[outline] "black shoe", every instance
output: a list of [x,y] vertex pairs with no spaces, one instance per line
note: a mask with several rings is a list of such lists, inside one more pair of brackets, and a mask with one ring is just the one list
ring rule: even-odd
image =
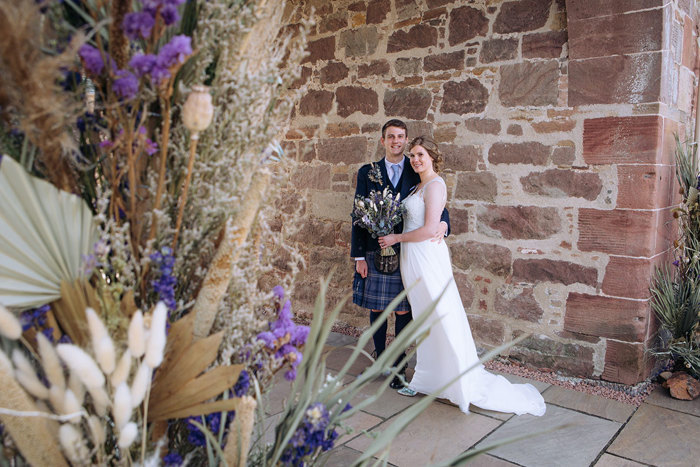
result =
[[402,377],[404,381],[405,379],[405,374],[399,374],[393,378],[389,386],[393,389],[400,389],[406,386],[402,380]]

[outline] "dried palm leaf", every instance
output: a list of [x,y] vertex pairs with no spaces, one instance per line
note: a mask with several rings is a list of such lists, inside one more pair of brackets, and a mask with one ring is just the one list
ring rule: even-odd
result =
[[96,232],[91,211],[81,198],[58,189],[51,184],[30,175],[15,161],[7,156],[0,159],[0,302],[6,306],[19,309],[40,306],[60,298],[62,282],[72,283],[81,276],[81,262],[83,257],[89,254],[96,239]]
[[170,329],[164,359],[155,376],[149,402],[148,420],[152,421],[203,415],[224,410],[235,410],[238,403],[237,398],[206,402],[234,386],[244,365],[220,366],[205,372],[217,358],[219,347],[223,338],[223,332],[216,333],[204,339],[193,341],[193,331],[194,315],[191,313],[173,324]]

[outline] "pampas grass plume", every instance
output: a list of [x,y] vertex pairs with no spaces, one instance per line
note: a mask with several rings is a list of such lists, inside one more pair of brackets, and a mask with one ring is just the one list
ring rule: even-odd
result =
[[115,424],[120,431],[129,421],[132,409],[132,398],[131,393],[126,383],[122,383],[116,388],[112,410],[113,417]]
[[15,377],[17,380],[24,388],[28,392],[38,399],[45,400],[49,398],[49,390],[38,378],[30,362],[24,354],[18,349],[13,349],[12,358],[16,368],[15,373]]
[[132,317],[128,330],[128,341],[129,349],[134,358],[140,358],[145,353],[146,343],[143,315],[141,310],[137,310]]
[[91,397],[96,411],[98,415],[102,416],[106,415],[108,406],[110,405],[110,400],[106,392],[103,387],[99,387],[95,388],[86,388]]
[[[64,397],[62,414],[68,414],[79,413],[83,412],[83,408],[74,393],[70,389],[66,389]],[[81,419],[81,415],[77,415],[69,420],[72,424],[78,424]]]
[[22,333],[22,327],[18,319],[2,305],[0,305],[0,334],[10,339],[15,340],[19,339]]
[[65,389],[60,387],[56,385],[52,385],[49,389],[49,400],[53,408],[55,413],[64,413],[64,407]]
[[63,424],[59,429],[59,441],[64,451],[71,462],[75,464],[82,464],[87,455],[87,450],[84,444],[80,433],[73,425],[67,424]]
[[115,370],[116,362],[115,348],[112,339],[107,335],[106,335],[98,341],[95,346],[95,353],[96,359],[100,367],[106,375],[110,375]]
[[166,342],[166,334],[167,308],[161,300],[154,309],[150,328],[150,334],[146,348],[146,352],[144,360],[151,368],[156,368],[162,363]]
[[138,434],[138,428],[135,422],[128,422],[120,432],[120,435],[118,439],[118,445],[120,449],[126,449],[133,443],[136,438]]
[[122,383],[126,381],[130,371],[131,365],[131,351],[128,349],[126,349],[119,360],[114,371],[110,376],[110,380],[113,387],[117,387]]
[[92,340],[93,344],[94,345],[102,339],[108,335],[107,329],[102,321],[97,314],[94,309],[88,307],[85,311]]
[[146,362],[142,362],[132,381],[131,392],[132,403],[135,407],[141,404],[146,394],[151,378],[152,371]]
[[93,359],[84,351],[75,345],[69,344],[59,344],[56,348],[57,352],[66,365],[71,369],[85,386],[89,389],[102,387],[105,382],[105,377]]
[[73,372],[71,372],[68,379],[68,386],[75,396],[81,406],[83,404],[85,395],[85,388],[80,381],[77,375]]
[[95,415],[91,415],[88,419],[88,425],[94,446],[99,446],[103,444],[106,440],[105,431],[104,427],[99,417]]
[[62,365],[56,352],[53,346],[48,339],[41,333],[37,333],[36,336],[38,344],[38,349],[45,375],[51,384],[62,389],[65,388],[66,383]]

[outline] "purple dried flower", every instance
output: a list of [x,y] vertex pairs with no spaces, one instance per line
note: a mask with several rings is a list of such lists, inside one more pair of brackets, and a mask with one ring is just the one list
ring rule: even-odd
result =
[[257,335],[257,339],[263,341],[268,348],[270,348],[274,347],[274,343],[276,339],[275,335],[268,331],[264,331],[266,332],[262,332]]
[[290,343],[298,347],[303,346],[306,342],[310,329],[306,326],[296,326],[291,333],[291,338]]
[[79,48],[79,55],[83,62],[85,67],[90,74],[97,76],[101,74],[104,68],[104,63],[100,51],[94,47],[88,44],[85,44]]
[[167,467],[179,467],[184,462],[180,454],[176,452],[171,452],[164,456],[163,459],[164,465]]
[[241,372],[233,390],[237,397],[241,397],[247,393],[250,387],[250,378],[249,373],[245,370],[241,371]]
[[282,286],[278,285],[278,286],[273,287],[272,292],[276,299],[280,301],[283,300],[285,293],[284,289]]
[[139,85],[138,79],[134,74],[127,70],[118,70],[116,74],[118,77],[114,80],[113,87],[116,94],[121,98],[127,100],[134,98],[138,91]]
[[177,8],[173,5],[166,5],[161,9],[160,13],[165,25],[171,25],[177,22],[180,18]]
[[146,152],[149,156],[155,154],[158,150],[158,144],[147,138],[146,139],[144,144]]
[[293,368],[285,372],[284,376],[287,381],[293,381],[296,379],[297,375],[296,368]]
[[151,72],[156,62],[156,56],[152,54],[135,54],[132,58],[129,63],[130,67],[135,71],[137,76],[140,78],[147,74]]
[[168,43],[163,46],[159,52],[157,59],[157,65],[162,68],[170,68],[178,63],[184,63],[187,57],[192,54],[191,41],[191,37],[184,35],[176,35]]
[[170,310],[175,310],[177,306],[175,298],[175,286],[178,280],[173,276],[174,260],[172,253],[172,249],[168,247],[163,247],[158,253],[158,251],[150,255],[150,258],[158,269],[158,278],[150,282],[158,296],[159,300],[163,301]]
[[132,40],[136,40],[140,37],[146,40],[150,35],[155,22],[154,17],[147,12],[132,12],[125,15],[122,25],[125,35]]

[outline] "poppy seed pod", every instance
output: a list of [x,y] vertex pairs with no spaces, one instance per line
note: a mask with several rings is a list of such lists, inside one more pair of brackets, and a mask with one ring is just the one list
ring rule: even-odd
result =
[[182,117],[184,125],[193,133],[192,137],[196,139],[198,137],[198,133],[206,129],[211,123],[213,116],[213,111],[212,98],[208,91],[208,87],[200,85],[194,85],[183,107]]

